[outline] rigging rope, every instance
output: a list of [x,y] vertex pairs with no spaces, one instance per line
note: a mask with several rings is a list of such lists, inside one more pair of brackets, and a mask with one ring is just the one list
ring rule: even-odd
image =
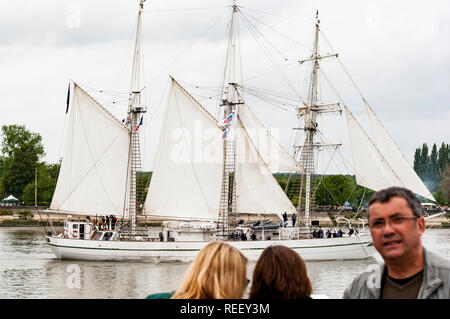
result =
[[306,20],[300,20],[295,18],[279,15],[271,13],[262,10],[246,7],[242,7],[242,6],[239,8],[244,8],[244,9],[256,11],[264,14],[279,17],[295,21],[302,23],[304,23],[313,25],[316,23]]
[[[337,57],[336,58],[346,74],[353,85],[364,102],[368,104],[361,91],[353,79],[341,60]],[[321,29],[321,33],[323,37],[333,53],[334,55],[335,53],[330,43],[325,35]]]
[[81,87],[87,91],[93,91],[108,95],[116,96],[125,95],[129,96],[129,92],[124,92],[109,90],[99,89],[86,85],[87,84],[77,82],[77,85]]
[[274,68],[275,67],[271,67],[257,74],[253,75],[250,76],[244,79],[245,81],[249,81],[254,79],[268,74],[277,71],[277,69],[280,69],[285,68],[291,66],[298,63],[296,62],[298,61],[292,61],[294,62],[290,62],[284,65],[283,66],[279,65]]
[[223,15],[222,15],[210,25],[205,32],[202,33],[199,38],[196,39],[191,42],[178,54],[167,64],[163,67],[159,73],[155,76],[147,83],[144,85],[141,91],[145,90],[148,86],[151,83],[157,78],[170,66],[174,64],[176,60],[180,58],[183,55],[196,43],[206,35],[223,17]]
[[284,106],[291,106],[295,108],[298,104],[292,104],[282,101],[271,98],[267,95],[262,94],[264,93],[257,92],[252,89],[241,87],[242,91],[246,92],[255,97],[265,101],[271,104],[276,107],[288,112],[296,112],[296,110],[285,108],[276,104],[280,104]]
[[[334,154],[337,152],[343,157],[342,153],[338,145],[337,147],[336,145],[334,153],[330,155],[330,163],[332,160],[336,167],[337,167],[336,163],[334,159]],[[351,196],[356,190],[358,186],[357,182],[355,185],[355,186],[350,193],[347,198],[346,201],[348,201]],[[319,135],[323,137],[324,139],[325,142],[326,140],[324,135],[322,132],[318,131]],[[340,205],[341,205],[333,196],[330,192],[330,194],[339,206]],[[325,173],[328,168],[329,164],[324,172]],[[329,152],[330,152],[328,149],[326,150]],[[355,214],[353,218],[357,215]],[[365,189],[364,187],[364,191],[365,193]],[[344,164],[345,166],[345,161]],[[324,185],[325,187],[325,184]]]
[[[172,12],[191,11],[202,10],[217,9],[221,9],[226,8],[222,6],[218,7],[209,7],[191,8],[182,8],[178,9],[162,10],[144,10],[141,12],[152,13],[157,13]],[[225,6],[227,7],[229,6]]]
[[259,38],[266,40],[266,42],[286,60],[286,59],[278,49],[266,38],[250,20],[247,16],[240,11],[237,12],[240,12],[244,22],[246,25],[249,32],[253,37],[264,53],[269,60],[276,69],[291,91],[299,98],[299,96],[295,89],[289,81],[286,75],[281,71],[280,66],[276,63],[274,59],[270,54],[268,49]]
[[287,39],[295,43],[308,50],[311,49],[302,43],[284,34],[270,26],[266,24],[257,18],[247,13],[248,16],[257,21],[263,25]]

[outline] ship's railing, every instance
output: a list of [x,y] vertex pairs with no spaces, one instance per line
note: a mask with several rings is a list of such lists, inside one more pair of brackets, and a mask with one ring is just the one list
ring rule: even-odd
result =
[[279,233],[279,238],[280,240],[301,239],[311,238],[312,237],[312,233],[310,228],[306,227],[282,227],[278,229]]
[[120,234],[120,238],[123,239],[133,239],[138,237],[141,238],[147,238],[149,235],[147,226],[136,226],[135,228],[134,235],[131,230],[131,225],[126,223],[120,223],[122,224],[118,225],[118,229]]

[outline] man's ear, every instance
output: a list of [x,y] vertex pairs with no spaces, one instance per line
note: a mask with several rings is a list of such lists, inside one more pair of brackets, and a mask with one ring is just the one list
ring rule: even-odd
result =
[[420,217],[419,219],[418,217],[417,223],[419,228],[420,236],[425,232],[425,230],[426,224],[425,226],[425,221],[424,217]]

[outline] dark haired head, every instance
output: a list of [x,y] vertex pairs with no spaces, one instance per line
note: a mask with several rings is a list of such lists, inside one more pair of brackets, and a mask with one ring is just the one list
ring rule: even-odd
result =
[[257,262],[254,269],[251,289],[249,296],[250,299],[302,299],[309,297],[312,292],[312,287],[311,282],[308,276],[306,266],[302,258],[293,250],[285,246],[269,246],[263,252]]
[[369,202],[369,215],[370,213],[370,206],[374,203],[378,202],[383,203],[389,202],[392,197],[400,197],[404,198],[407,202],[415,217],[422,217],[422,208],[421,204],[419,200],[414,193],[409,190],[405,188],[399,187],[391,187],[379,191],[372,195]]

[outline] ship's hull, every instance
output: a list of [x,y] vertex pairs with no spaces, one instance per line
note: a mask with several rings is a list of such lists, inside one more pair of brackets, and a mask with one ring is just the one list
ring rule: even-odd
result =
[[[60,259],[99,261],[138,261],[161,262],[179,261],[188,262],[193,260],[201,249],[206,246],[208,242],[179,242],[107,241],[70,239],[48,236],[47,240],[54,254]],[[271,245],[283,245],[291,248],[301,255],[304,260],[330,260],[363,259],[371,257],[375,251],[370,236],[354,237],[287,240],[245,241],[229,241],[228,243],[239,249],[251,260],[257,260],[264,248]]]

